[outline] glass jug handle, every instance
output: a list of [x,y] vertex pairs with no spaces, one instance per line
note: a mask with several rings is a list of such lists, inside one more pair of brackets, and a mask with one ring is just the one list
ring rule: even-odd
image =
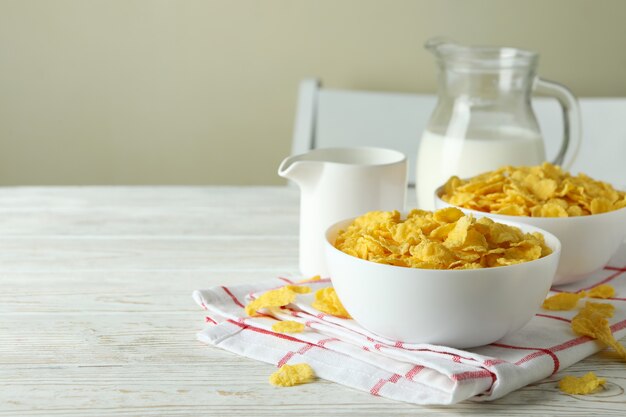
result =
[[556,98],[561,106],[563,112],[564,130],[563,141],[560,149],[556,157],[552,163],[561,166],[566,170],[570,169],[578,154],[582,137],[581,114],[579,104],[576,98],[570,90],[563,85],[536,77],[534,86],[536,91]]

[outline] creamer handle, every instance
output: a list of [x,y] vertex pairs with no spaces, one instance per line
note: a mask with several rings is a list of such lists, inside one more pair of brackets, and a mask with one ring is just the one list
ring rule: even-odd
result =
[[556,98],[561,106],[563,112],[564,130],[563,141],[560,149],[556,157],[552,163],[561,166],[566,170],[570,169],[578,154],[582,138],[581,112],[578,101],[571,91],[566,87],[558,83],[541,79],[542,78],[536,77],[534,86],[536,91]]

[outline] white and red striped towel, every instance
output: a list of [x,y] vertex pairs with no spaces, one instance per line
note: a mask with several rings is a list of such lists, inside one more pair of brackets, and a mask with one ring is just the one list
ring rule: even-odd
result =
[[[323,314],[311,307],[312,294],[299,295],[295,307],[283,310],[275,317],[247,317],[243,308],[255,295],[295,280],[282,277],[277,279],[252,285],[221,286],[194,292],[193,298],[207,313],[207,328],[198,334],[199,340],[241,355],[280,366],[287,363],[309,363],[318,377],[388,398],[419,404],[451,404],[466,400],[487,401],[499,398],[514,390],[547,377],[602,349],[599,343],[586,337],[578,337],[571,331],[570,321],[577,311],[539,311],[529,324],[514,335],[487,346],[466,350],[423,344],[407,344],[382,338],[368,332],[352,320],[346,320]],[[617,340],[626,334],[626,245],[606,268],[592,275],[584,281],[554,290],[574,292],[610,282],[616,289],[615,297],[606,301],[616,306],[616,314],[609,322]],[[295,320],[305,324],[307,329],[303,333],[283,334],[272,332],[271,327],[277,320]],[[306,284],[314,290],[331,285],[328,279]]]

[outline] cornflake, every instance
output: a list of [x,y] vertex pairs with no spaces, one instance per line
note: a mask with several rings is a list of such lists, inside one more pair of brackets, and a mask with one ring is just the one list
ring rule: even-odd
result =
[[412,210],[403,221],[398,211],[387,212],[377,211],[367,213],[357,218],[344,230],[339,233],[334,243],[336,248],[352,256],[371,261],[396,266],[431,269],[475,269],[511,265],[539,259],[553,252],[545,244],[543,235],[539,233],[524,233],[518,228],[498,223],[486,217],[476,219],[470,215],[465,215],[460,209],[451,207],[433,212],[418,210]]
[[593,311],[602,316],[608,318],[613,317],[615,308],[612,304],[604,303],[598,303],[586,301],[585,306],[585,311]]
[[245,308],[246,313],[250,316],[256,315],[258,310],[262,308],[275,307],[281,307],[289,304],[295,301],[296,293],[286,286],[277,289],[268,291],[249,303]]
[[294,321],[280,321],[272,324],[272,330],[279,333],[297,333],[301,332],[305,329],[305,325],[302,323]]
[[291,285],[287,285],[284,287],[298,294],[306,294],[311,292],[311,288],[307,286]]
[[616,210],[626,207],[626,192],[616,190],[608,183],[595,180],[582,173],[574,176],[545,161],[541,166],[506,166],[494,171],[484,173],[466,180],[462,180],[455,176],[451,177],[444,186],[441,198],[450,204],[475,210],[497,214],[538,217],[569,217],[599,214]]
[[545,299],[542,305],[542,308],[555,311],[558,310],[570,310],[574,309],[577,305],[578,301],[587,294],[583,291],[577,293],[558,293]]
[[571,328],[576,334],[590,337],[612,348],[626,361],[626,350],[614,337],[609,326],[607,318],[612,316],[613,312],[613,308],[603,307],[599,307],[603,304],[597,303],[586,303],[585,307],[572,319]]
[[[612,298],[615,294],[615,289],[611,286],[607,284],[602,284],[588,291],[582,290],[576,293],[559,293],[545,299],[542,306],[544,309],[553,310],[572,310],[577,306],[578,300],[584,297],[599,298]],[[586,306],[590,308],[593,306],[608,306],[605,308],[614,308],[612,305],[587,302]]]
[[596,391],[607,382],[604,378],[599,378],[592,372],[590,372],[581,377],[565,376],[559,381],[559,387],[561,391],[569,394],[584,395],[592,393]]
[[598,298],[605,299],[614,297],[615,293],[615,289],[610,285],[606,284],[603,284],[593,288],[587,292],[587,296],[593,298]]
[[315,376],[312,368],[307,363],[300,363],[302,364],[286,365],[288,364],[283,365],[280,369],[273,373],[269,378],[269,382],[273,385],[283,387],[288,387],[300,384],[311,382]]
[[[576,334],[593,338],[604,344],[613,348],[622,359],[626,361],[626,350],[614,337],[612,333],[607,319],[613,316],[615,308],[613,305],[606,303],[599,303],[586,301],[585,305],[575,317],[571,320],[571,328]],[[559,383],[559,387],[563,392],[582,395],[592,393],[605,383],[605,379],[597,378],[593,372],[589,373],[579,378],[571,376],[565,376]],[[614,294],[614,289],[608,285],[602,285],[594,288],[606,287],[598,290],[598,295]],[[591,296],[593,290],[585,295]]]
[[336,293],[335,289],[332,287],[327,287],[319,290],[315,293],[315,300],[311,303],[312,307],[322,312],[341,317],[351,319],[351,317],[342,304]]

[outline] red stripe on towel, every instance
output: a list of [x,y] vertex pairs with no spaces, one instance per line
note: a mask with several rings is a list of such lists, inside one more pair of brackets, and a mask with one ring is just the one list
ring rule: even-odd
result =
[[230,319],[226,320],[232,324],[236,325],[244,329],[253,331],[258,333],[270,335],[279,338],[300,343],[308,343],[303,341],[285,334],[277,333],[273,332],[263,329],[244,324]]
[[414,367],[405,374],[405,378],[411,381],[413,380],[413,377],[424,369],[424,366],[420,365],[415,365]]
[[564,318],[556,316],[544,314],[537,313],[536,316],[541,317],[553,319],[563,321],[569,323],[571,323],[571,320]]
[[389,381],[381,378],[370,390],[370,394],[374,395],[375,396],[379,396],[379,392],[382,387]]
[[606,278],[588,287],[581,289],[584,290],[589,290],[594,288],[598,286],[609,282],[615,279],[625,272],[626,272],[626,269],[617,269],[615,273],[612,274]]
[[293,284],[295,283],[291,280],[287,278],[283,277],[278,277],[278,279],[283,281],[289,284]]
[[555,374],[560,368],[560,362],[556,354],[555,355],[551,349],[543,348],[524,347],[509,345],[498,343],[493,343],[492,346],[509,349],[522,350],[534,350],[535,352],[524,357],[515,363],[515,365],[520,365],[531,360],[541,356],[546,355],[550,356],[553,362],[553,370],[551,375]]
[[245,308],[245,307],[235,296],[226,286],[222,286],[221,288],[228,294],[233,301],[234,303],[243,308]]
[[278,367],[280,368],[281,367],[295,355],[295,352],[291,351],[289,351],[278,361],[277,366]]
[[468,380],[473,379],[480,379],[489,377],[495,380],[495,375],[487,370],[483,370],[479,371],[469,371],[451,375],[451,379],[456,382]]

